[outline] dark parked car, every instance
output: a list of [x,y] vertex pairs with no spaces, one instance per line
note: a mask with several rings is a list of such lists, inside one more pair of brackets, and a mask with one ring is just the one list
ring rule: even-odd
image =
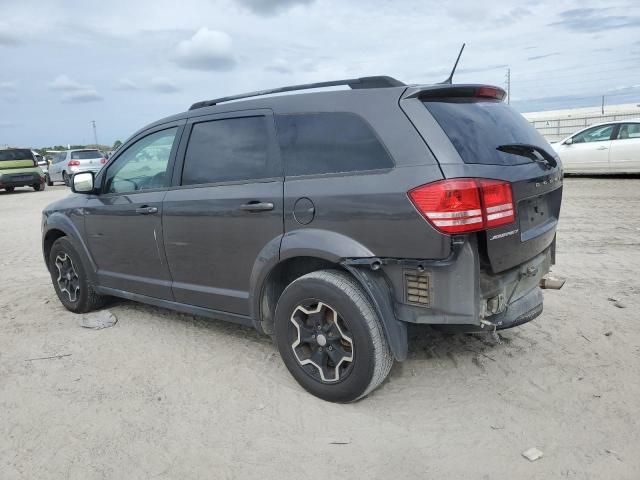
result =
[[553,262],[562,188],[561,166],[551,147],[522,117],[503,102],[503,89],[479,85],[408,86],[385,76],[282,88],[277,92],[346,84],[352,89],[268,97],[267,91],[197,103],[189,111],[155,122],[136,133],[119,149],[99,173],[78,173],[72,180],[74,194],[47,207],[43,213],[43,251],[59,300],[72,312],[85,312],[100,307],[105,296],[115,296],[181,311],[241,323],[273,336],[286,366],[299,383],[311,393],[328,401],[349,402],[367,395],[386,378],[393,361],[407,358],[407,323],[433,324],[463,331],[493,331],[526,323],[542,313],[543,299],[539,284]]

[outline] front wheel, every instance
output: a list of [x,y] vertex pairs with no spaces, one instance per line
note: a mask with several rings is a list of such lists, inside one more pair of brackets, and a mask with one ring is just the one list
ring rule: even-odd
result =
[[47,186],[53,186],[53,183],[50,178],[49,174],[46,174],[45,177],[45,179]]
[[33,185],[33,189],[36,191],[43,191],[45,188],[45,183],[41,183],[39,184],[35,184]]
[[5,187],[5,191],[8,193],[10,193],[14,192],[15,188],[16,187]]
[[334,270],[324,270],[307,274],[292,282],[284,291],[277,304],[275,316],[275,335],[277,345],[286,367],[301,386],[314,395],[325,400],[344,403],[360,399],[376,388],[387,376],[394,361],[380,321],[370,300],[356,281],[345,272]]
[[85,269],[80,257],[72,243],[64,236],[54,242],[49,257],[49,268],[54,288],[59,299],[65,308],[75,313],[85,313],[101,307],[104,303],[104,297],[97,294],[88,280]]

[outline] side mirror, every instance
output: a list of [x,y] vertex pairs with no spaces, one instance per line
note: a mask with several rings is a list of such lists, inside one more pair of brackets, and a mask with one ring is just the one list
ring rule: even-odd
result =
[[569,145],[573,144],[573,139],[574,138],[570,137],[564,142],[565,145]]
[[93,172],[84,172],[73,175],[71,185],[71,189],[73,193],[86,193],[86,194],[94,192],[94,176]]

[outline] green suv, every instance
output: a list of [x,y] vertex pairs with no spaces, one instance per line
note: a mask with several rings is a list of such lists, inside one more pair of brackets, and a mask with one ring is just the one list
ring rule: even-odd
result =
[[41,191],[45,189],[45,176],[43,171],[38,165],[36,160],[30,149],[21,149],[11,148],[9,149],[0,150],[0,189],[4,188],[8,192],[12,192],[17,187],[22,187],[26,186],[31,187],[36,191]]

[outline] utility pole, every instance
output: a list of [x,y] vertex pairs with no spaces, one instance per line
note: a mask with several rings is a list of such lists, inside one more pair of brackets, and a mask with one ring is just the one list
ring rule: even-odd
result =
[[601,114],[604,115],[604,109],[605,97],[603,94],[602,98],[601,109]]
[[511,94],[511,81],[510,68],[507,68],[506,77],[507,97],[507,104],[510,104]]
[[97,135],[96,124],[95,120],[92,120],[91,122],[93,127],[94,139],[96,148],[98,148],[98,140]]

